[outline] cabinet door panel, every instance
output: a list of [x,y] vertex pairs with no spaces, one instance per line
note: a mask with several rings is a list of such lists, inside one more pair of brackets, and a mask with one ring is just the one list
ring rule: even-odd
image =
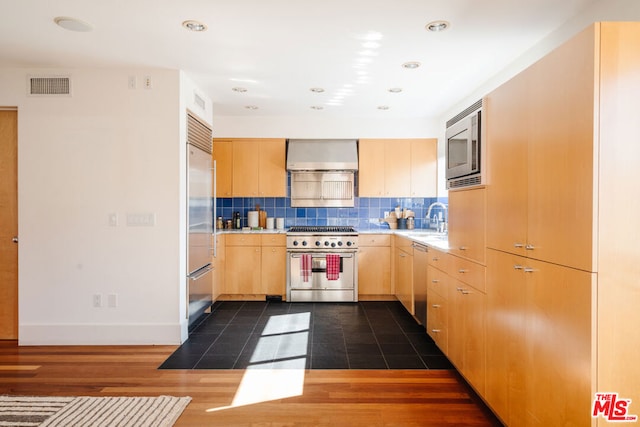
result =
[[487,247],[524,255],[527,238],[527,154],[531,112],[527,101],[530,84],[528,74],[522,73],[489,94],[486,100],[485,117],[487,167]]
[[360,247],[358,255],[358,293],[361,295],[391,295],[391,249],[389,246],[375,247],[368,247]]
[[261,267],[262,265],[261,273],[262,279],[261,281],[262,293],[269,295],[279,295],[284,296],[286,292],[286,247],[278,246],[264,246],[262,248]]
[[359,142],[359,197],[380,197],[384,196],[385,180],[385,148],[385,140],[367,140],[361,139]]
[[233,187],[232,191],[234,197],[254,197],[258,196],[259,173],[259,143],[255,140],[233,140]]
[[474,188],[476,189],[449,191],[449,244],[451,253],[483,263],[485,262],[485,219],[486,215],[485,188]]
[[[260,284],[261,276],[261,250],[259,246],[255,247],[247,246],[226,246],[225,274],[225,293],[238,295],[249,294],[258,294],[262,293],[262,288]],[[252,266],[252,268],[247,268],[247,266]]]
[[411,197],[436,197],[437,189],[437,139],[417,139],[411,141]]
[[529,72],[533,77],[531,96],[532,122],[528,157],[529,163],[528,243],[534,247],[528,256],[562,265],[592,271],[592,228],[594,208],[593,204],[594,116],[595,65],[594,56],[594,34],[593,29],[582,33],[534,65]]
[[386,142],[385,147],[384,161],[385,179],[385,197],[411,197],[411,140],[391,140]]
[[213,160],[216,161],[216,193],[217,197],[232,197],[232,183],[233,177],[232,173],[233,167],[233,148],[231,140],[214,140],[213,149]]
[[260,147],[259,182],[259,192],[261,197],[286,197],[286,191],[285,140],[277,139],[264,139],[259,142]]

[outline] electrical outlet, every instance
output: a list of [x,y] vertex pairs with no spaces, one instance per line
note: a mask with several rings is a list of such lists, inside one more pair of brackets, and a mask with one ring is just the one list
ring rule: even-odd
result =
[[152,89],[152,81],[151,76],[147,76],[149,75],[143,77],[143,85],[144,89]]
[[108,216],[108,220],[109,226],[117,226],[118,224],[118,218],[117,213],[110,213]]
[[116,308],[118,304],[118,295],[116,294],[109,294],[107,297],[107,306],[110,308]]
[[102,306],[102,295],[100,294],[94,294],[93,297],[93,307],[96,308],[101,308]]

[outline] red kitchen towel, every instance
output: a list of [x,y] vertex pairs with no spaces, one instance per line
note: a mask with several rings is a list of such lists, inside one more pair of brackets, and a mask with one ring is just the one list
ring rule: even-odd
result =
[[340,254],[326,254],[326,276],[327,280],[338,280],[340,272]]
[[304,282],[308,282],[311,276],[312,272],[312,254],[301,254],[300,273]]

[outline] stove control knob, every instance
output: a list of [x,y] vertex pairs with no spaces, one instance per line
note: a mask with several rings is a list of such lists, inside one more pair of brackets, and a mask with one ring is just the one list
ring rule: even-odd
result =
[[327,241],[325,241],[324,244],[325,246],[329,246],[331,244]]
[[336,245],[335,241],[334,243],[333,241],[331,244],[332,247],[335,247]]
[[315,244],[317,246],[321,246],[321,242],[320,241],[316,241]]
[[307,241],[303,241],[302,244],[303,246],[307,246]]
[[298,246],[298,241],[293,241],[293,245],[296,246]]
[[346,245],[347,243],[347,246],[351,247],[349,246],[352,246],[352,242],[351,241],[347,241]]
[[342,240],[341,242],[340,240],[338,243],[338,246],[342,246],[343,244]]

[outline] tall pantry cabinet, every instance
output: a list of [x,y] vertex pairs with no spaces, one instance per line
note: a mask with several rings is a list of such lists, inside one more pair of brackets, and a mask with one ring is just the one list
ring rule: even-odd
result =
[[640,367],[636,361],[640,346],[640,295],[639,196],[637,189],[640,123],[635,112],[640,93],[640,23],[595,23],[486,97],[487,166],[487,310],[486,401],[508,425],[605,425],[604,417],[592,418],[591,409],[595,392],[617,392],[621,398],[631,399],[630,414],[640,414]]

